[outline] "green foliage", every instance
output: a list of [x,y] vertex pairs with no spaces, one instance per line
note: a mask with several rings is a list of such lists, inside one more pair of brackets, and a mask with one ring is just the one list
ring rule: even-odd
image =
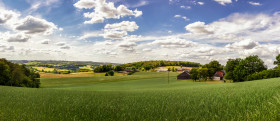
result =
[[104,65],[98,66],[94,68],[94,72],[98,72],[96,73],[101,72],[107,72],[113,69],[112,66],[113,65],[108,64],[110,65]]
[[249,56],[247,57],[243,60],[241,60],[234,70],[233,73],[233,81],[236,82],[245,81],[247,76],[255,73],[260,72],[267,69],[267,67],[265,66],[263,61],[257,56]]
[[274,64],[280,66],[280,54],[276,57],[276,61],[274,61]]
[[214,60],[215,61],[212,61],[208,64],[203,65],[202,68],[207,68],[208,70],[208,71],[207,74],[208,72],[207,76],[211,81],[213,77],[213,75],[218,71],[220,71],[224,68],[223,67],[218,61]]
[[120,66],[118,65],[116,66],[115,66],[114,70],[117,71],[122,71],[124,69]]
[[228,60],[226,66],[225,67],[226,75],[225,73],[225,78],[228,79],[232,80],[234,77],[233,72],[235,68],[239,65],[239,62],[243,59],[238,58],[236,59],[230,59]]
[[114,76],[114,71],[111,70],[106,73],[110,76]]
[[8,65],[2,61],[0,61],[0,85],[6,85],[7,82],[11,80],[11,77],[9,65]]
[[39,88],[40,82],[40,76],[39,74],[32,71],[25,67],[25,65],[20,65],[9,62],[8,61],[4,59],[0,59],[0,85],[14,86],[23,87],[28,87]]
[[209,69],[208,71],[208,68],[202,68],[198,70],[198,75],[199,79],[201,79],[206,81],[209,74],[208,73]]
[[199,67],[200,65],[201,64],[192,62],[178,61],[166,61],[161,60],[157,61],[145,61],[130,63],[122,65],[120,66],[124,68],[131,67],[133,67],[140,70],[147,71],[151,69],[152,69],[163,66],[178,66],[195,67]]
[[192,80],[195,81],[199,79],[199,71],[198,70],[200,69],[194,68],[190,71],[190,72]]

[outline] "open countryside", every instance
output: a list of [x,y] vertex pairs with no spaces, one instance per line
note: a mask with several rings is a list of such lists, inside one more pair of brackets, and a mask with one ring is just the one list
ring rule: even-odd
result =
[[280,0],[275,0],[0,0],[0,121],[280,121]]

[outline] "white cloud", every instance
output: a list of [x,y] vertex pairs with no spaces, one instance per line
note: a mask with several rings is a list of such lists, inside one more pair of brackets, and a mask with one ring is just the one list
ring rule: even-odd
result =
[[30,36],[28,36],[22,33],[12,34],[9,33],[11,32],[4,32],[6,33],[2,33],[2,35],[1,39],[8,42],[27,42],[30,38]]
[[211,34],[214,33],[210,30],[208,30],[207,25],[206,26],[204,22],[197,21],[199,22],[192,23],[186,26],[185,27],[186,30],[193,33],[200,33]]
[[200,5],[204,5],[204,2],[196,2]]
[[92,32],[88,32],[84,33],[80,38],[79,36],[79,40],[85,39],[93,37],[97,37],[102,36],[102,32],[100,31],[96,31]]
[[157,40],[154,41],[150,44],[153,45],[158,45],[164,48],[186,48],[194,46],[195,44],[194,42],[185,40],[184,39],[176,38],[165,38],[167,39]]
[[123,38],[126,34],[127,36],[127,32],[131,32],[136,30],[140,27],[133,21],[131,22],[129,21],[123,21],[123,22],[111,24],[106,24],[104,28],[104,38],[119,39]]
[[213,0],[215,1],[222,5],[224,5],[232,3],[232,0]]
[[255,6],[261,6],[262,4],[257,2],[249,1],[248,3]]
[[71,47],[67,45],[60,47],[60,49],[70,49]]
[[45,39],[41,41],[41,44],[49,44],[51,40],[47,39]]
[[58,46],[65,46],[67,44],[64,42],[59,42],[55,44]]
[[229,44],[225,46],[226,48],[237,49],[243,49],[241,50],[246,49],[252,49],[258,46],[260,44],[258,42],[248,39],[244,40],[237,42],[232,43],[234,44]]
[[37,18],[32,16],[28,16],[26,17],[19,22],[20,23],[16,25],[15,28],[17,31],[21,31],[27,34],[36,34],[41,33],[45,35],[48,35],[53,33],[54,29],[57,29],[56,25],[51,22],[49,22],[43,19]]
[[106,0],[81,0],[76,3],[73,5],[77,8],[82,9],[94,9],[94,12],[89,13],[91,12],[84,13],[84,17],[92,19],[88,21],[83,22],[86,24],[103,23],[105,19],[120,19],[120,17],[131,16],[133,16],[138,17],[142,15],[142,11],[138,11],[136,8],[134,11],[128,9],[126,6],[122,5],[118,6],[117,8],[115,7],[113,2],[106,2]]
[[177,18],[181,18],[187,21],[191,20],[185,16],[179,15],[178,14],[173,17]]
[[184,5],[180,6],[180,8],[185,9],[191,9],[191,6],[182,6]]
[[77,8],[81,9],[85,8],[83,9],[89,9],[93,8],[97,6],[96,1],[97,0],[81,0],[79,1],[73,5]]
[[0,9],[0,25],[3,24],[4,24],[11,20],[17,19],[20,15],[20,14],[10,10]]

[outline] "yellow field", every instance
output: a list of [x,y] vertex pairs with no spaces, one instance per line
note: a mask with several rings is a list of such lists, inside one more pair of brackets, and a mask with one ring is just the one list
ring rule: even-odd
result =
[[[41,78],[54,78],[69,77],[88,77],[101,76],[105,76],[105,73],[101,73],[85,72],[72,73],[68,74],[61,74],[47,73],[41,72],[40,74]],[[115,76],[124,76],[127,74],[121,73],[115,73]]]
[[[44,70],[45,71],[53,71],[54,69],[55,68],[42,67],[31,67],[34,68],[40,71]],[[57,71],[67,71],[69,70],[63,69],[57,69]]]

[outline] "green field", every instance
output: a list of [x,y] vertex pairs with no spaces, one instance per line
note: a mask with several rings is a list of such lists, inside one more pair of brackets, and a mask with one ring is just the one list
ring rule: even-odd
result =
[[238,83],[210,83],[186,81],[177,81],[176,78],[177,73],[171,73],[170,84],[167,83],[167,72],[140,72],[130,76],[98,77],[84,77],[62,78],[46,78],[41,80],[42,88],[37,89],[31,88],[10,87],[0,86],[0,121],[21,120],[49,120],[53,121],[58,120],[103,120],[107,121],[114,120],[137,120],[141,121],[146,120],[152,121],[157,120],[280,120],[280,78],[269,79]]

